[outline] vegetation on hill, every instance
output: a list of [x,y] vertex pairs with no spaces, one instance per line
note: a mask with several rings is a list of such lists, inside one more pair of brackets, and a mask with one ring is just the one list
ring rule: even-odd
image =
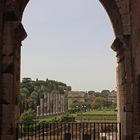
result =
[[30,78],[23,78],[22,83],[21,81],[20,96],[20,102],[19,104],[20,108],[20,112],[23,113],[26,109],[26,111],[30,109],[32,110],[36,110],[36,106],[38,106],[40,101],[40,97],[41,98],[45,95],[43,94],[49,93],[62,94],[66,94],[67,97],[67,95],[66,93],[71,90],[71,87],[66,85],[65,83],[60,82],[52,80],[45,79],[47,80],[45,81],[36,79],[36,81],[34,81]]
[[[23,78],[22,83],[21,81],[20,96],[20,104],[19,102],[21,116],[20,119],[23,122],[33,122],[36,118],[35,112],[36,108],[40,103],[40,98],[44,98],[43,97],[46,93],[59,94],[64,94],[65,96],[65,103],[68,104],[68,95],[70,90],[71,92],[71,87],[66,85],[65,83],[59,82],[54,80],[50,80],[46,79],[46,81],[36,79],[36,81],[35,81],[30,78]],[[100,114],[95,114],[95,111],[110,109],[113,110],[116,108],[116,103],[108,100],[108,97],[113,94],[114,91],[104,90],[100,92],[90,91],[88,91],[89,95],[91,95],[87,97],[89,98],[85,98],[85,102],[81,102],[78,100],[71,105],[71,110],[69,110],[69,113],[73,113],[75,114],[74,117],[79,120],[80,118],[85,119],[90,120],[88,119],[100,120],[104,119],[109,120],[109,119],[114,120],[116,119],[116,113],[111,114],[107,115],[106,113]],[[71,116],[62,116],[62,118],[58,117],[52,116],[53,117],[51,120],[46,118],[45,120],[48,121],[48,120],[52,122],[58,121],[62,122],[66,120],[70,120]],[[51,116],[47,116],[50,117],[52,117]],[[43,120],[40,118],[39,118],[39,119]],[[88,114],[85,113],[87,112]],[[89,113],[92,112],[91,114]]]

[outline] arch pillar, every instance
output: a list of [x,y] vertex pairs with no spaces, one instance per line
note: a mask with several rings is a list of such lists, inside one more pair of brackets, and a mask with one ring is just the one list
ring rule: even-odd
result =
[[140,1],[136,0],[100,0],[108,14],[112,23],[114,31],[116,38],[112,45],[112,49],[117,52],[117,60],[118,64],[117,69],[117,81],[118,103],[118,108],[119,112],[118,115],[118,119],[121,123],[122,127],[121,125],[122,130],[121,135],[122,140],[136,140],[140,139],[140,125],[139,121],[140,115],[140,97],[139,93],[140,86],[139,82],[140,68],[140,52],[139,54],[140,47],[139,43],[140,41],[139,37],[140,35],[139,31],[140,27],[140,23],[138,19],[140,18]]
[[[140,140],[140,60],[140,11],[140,0],[100,0],[107,12],[111,20],[116,38],[112,45],[113,50],[115,50],[117,54],[117,59],[118,63],[117,70],[117,86],[119,101],[119,115],[118,119],[122,122],[122,140]],[[20,70],[20,53],[21,41],[26,37],[26,33],[21,23],[22,15],[25,7],[29,0],[0,0],[0,95],[0,140],[15,140],[15,136],[16,124],[18,120],[18,105]]]
[[116,69],[117,77],[117,95],[118,101],[117,99],[118,117],[118,121],[121,122],[121,136],[123,140],[133,140],[133,87],[134,89],[133,81],[132,68],[131,53],[130,55],[131,51],[128,41],[129,43],[128,39],[126,42],[124,37],[123,40],[119,38],[116,38],[113,43],[111,47],[116,53],[117,61],[118,64]]
[[0,100],[0,139],[3,140],[15,140],[16,138],[16,126],[19,119],[19,110],[18,106],[20,83],[20,53],[21,41],[27,36],[23,26],[22,27],[21,21],[21,17],[22,13],[21,10],[23,10],[20,6],[21,3],[14,0],[13,1],[9,0],[0,0],[0,95],[1,93]]

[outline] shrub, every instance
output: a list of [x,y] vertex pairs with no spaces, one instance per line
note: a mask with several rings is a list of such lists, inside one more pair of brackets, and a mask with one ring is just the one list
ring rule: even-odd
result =
[[35,111],[30,109],[28,110],[23,112],[20,117],[20,121],[26,123],[30,123],[34,122],[35,117],[36,115],[35,116]]
[[75,117],[71,115],[68,114],[61,117],[61,122],[71,122],[75,121]]

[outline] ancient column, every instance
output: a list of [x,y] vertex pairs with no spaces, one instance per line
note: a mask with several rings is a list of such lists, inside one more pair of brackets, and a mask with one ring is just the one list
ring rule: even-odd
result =
[[51,92],[50,94],[50,115],[54,114],[53,113],[53,96]]
[[39,117],[40,115],[40,106],[37,106],[36,109],[36,116]]
[[55,93],[53,93],[53,114],[55,114]]
[[52,93],[52,110],[53,108],[52,114],[55,114],[55,93]]
[[58,92],[56,95],[55,108],[55,112],[57,115],[57,109],[58,105],[57,107],[58,96]]
[[40,116],[44,116],[44,99],[42,97],[40,100]]
[[50,95],[51,94],[47,93],[47,115],[51,114],[50,113]]
[[47,114],[47,94],[45,94],[44,97],[44,116],[48,115]]
[[56,111],[57,115],[59,111],[58,112],[58,107],[59,101],[58,103],[59,99],[58,96],[59,98],[59,94],[56,94]]
[[64,110],[65,106],[65,104],[64,93],[62,96],[62,102],[63,100],[62,104],[63,110],[62,108],[63,112],[62,110],[63,114],[65,113],[65,108]]
[[[2,58],[2,65],[1,69],[2,71],[1,80],[2,78],[1,84],[2,86],[1,95],[3,95],[1,101],[3,110],[2,108],[1,112],[3,115],[3,119],[1,128],[2,128],[1,132],[7,139],[11,139],[11,135],[15,134],[16,123],[18,122],[19,116],[19,110],[18,106],[20,81],[20,51],[21,41],[26,35],[26,34],[23,27],[21,23],[17,21],[9,21],[9,20],[5,22],[3,35],[3,39]],[[10,112],[8,115],[7,112]]]
[[57,114],[57,96],[58,92],[55,96],[55,114]]
[[62,94],[60,94],[60,112],[62,115]]
[[60,94],[58,94],[58,114],[60,114]]

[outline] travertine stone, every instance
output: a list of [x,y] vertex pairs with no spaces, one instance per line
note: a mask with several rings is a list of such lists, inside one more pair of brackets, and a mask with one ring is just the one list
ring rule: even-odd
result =
[[45,94],[44,97],[44,116],[48,115],[47,114],[47,94]]
[[36,107],[37,111],[36,112],[38,113],[36,114],[38,118],[40,115],[40,106],[38,106]]
[[[140,75],[140,27],[140,0],[100,0],[104,6],[111,20],[114,30],[116,38],[123,38],[124,43],[127,47],[122,54],[117,54],[118,65],[117,68],[117,90],[119,103],[118,107],[119,111],[119,117],[118,117],[121,122],[122,129],[121,138],[123,140],[140,140],[140,131],[139,127],[140,123],[140,100],[140,90],[140,86],[138,82],[138,78]],[[0,95],[0,129],[1,127],[0,136],[0,140],[15,140],[15,125],[17,121],[19,112],[17,108],[18,104],[19,89],[20,77],[20,51],[21,41],[27,36],[21,23],[21,21],[23,12],[28,0],[18,0],[20,1],[12,0],[0,0]],[[64,100],[61,95],[58,95],[57,102],[55,100],[55,104],[53,107],[53,98],[51,94],[48,94],[47,112],[51,114],[55,111],[60,113],[64,112],[63,103],[64,105]],[[12,118],[8,118],[9,115]],[[5,121],[8,120],[8,123]]]
[[44,99],[42,97],[40,100],[40,116],[44,116]]
[[2,75],[3,91],[2,89],[3,92],[2,93],[3,97],[2,95],[2,100],[7,104],[13,103],[13,97],[11,95],[11,91],[13,91],[13,75],[11,74],[6,74],[6,73]]

